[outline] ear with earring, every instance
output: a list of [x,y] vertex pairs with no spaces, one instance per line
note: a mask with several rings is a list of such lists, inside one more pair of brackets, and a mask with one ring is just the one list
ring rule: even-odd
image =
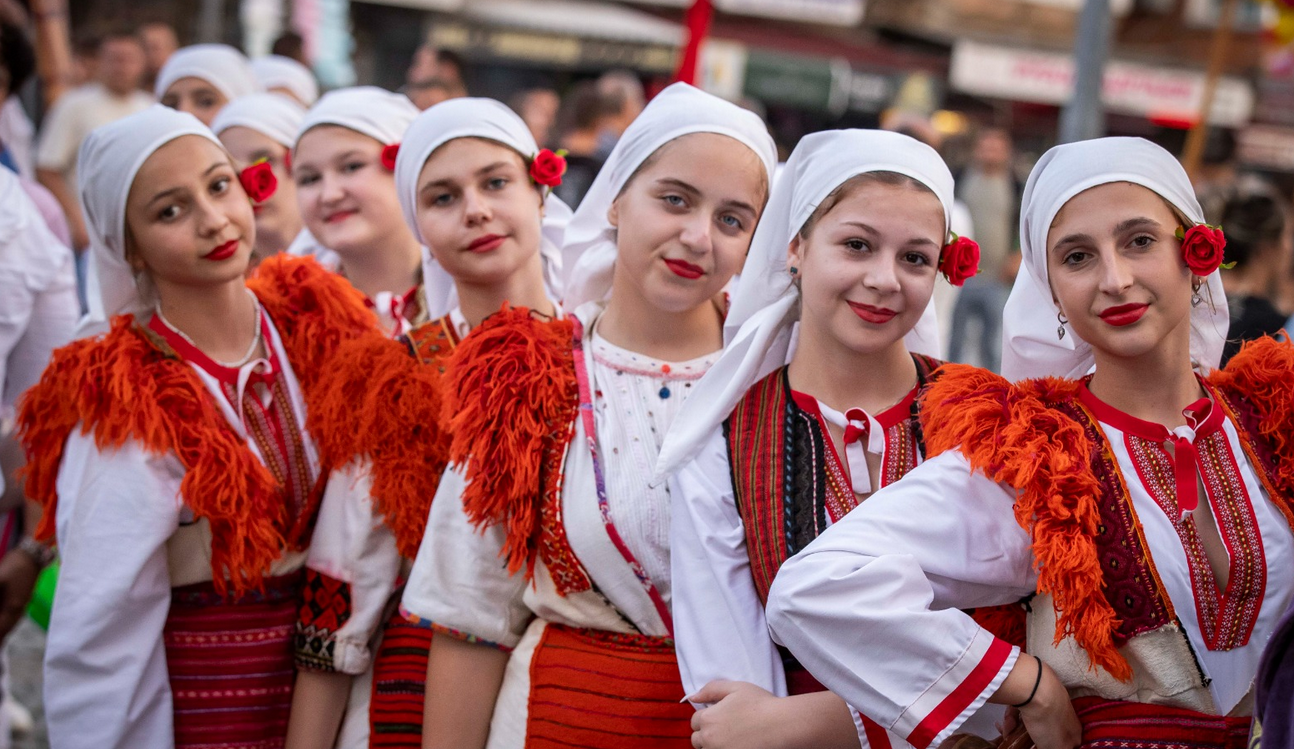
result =
[[1063,340],[1064,336],[1065,338],[1066,330],[1065,326],[1070,322],[1064,317],[1063,312],[1058,312],[1057,316],[1059,324],[1057,330],[1058,340]]
[[800,283],[799,272],[798,268],[794,266],[789,266],[789,273],[792,278],[792,282],[798,289]]
[[1202,279],[1196,278],[1193,283],[1192,288],[1193,290],[1191,298],[1191,303],[1192,307],[1197,307],[1202,303],[1203,299],[1200,293],[1200,291],[1202,284]]

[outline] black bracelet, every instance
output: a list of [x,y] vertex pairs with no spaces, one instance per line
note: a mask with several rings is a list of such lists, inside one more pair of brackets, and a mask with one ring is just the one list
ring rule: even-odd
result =
[[1043,663],[1039,657],[1031,654],[1038,663],[1038,671],[1034,686],[1028,698],[1019,704],[1012,705],[1013,708],[1022,708],[1030,704],[1036,695],[1041,681],[1043,670]]

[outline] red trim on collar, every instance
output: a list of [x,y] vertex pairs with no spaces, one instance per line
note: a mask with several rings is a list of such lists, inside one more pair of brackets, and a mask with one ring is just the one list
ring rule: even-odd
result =
[[[1079,400],[1089,408],[1098,421],[1108,424],[1126,433],[1149,440],[1161,443],[1171,438],[1171,430],[1161,424],[1140,419],[1124,412],[1102,401],[1088,389],[1087,383],[1083,382],[1078,391]],[[1206,436],[1220,429],[1225,418],[1222,408],[1218,407],[1213,398],[1207,397],[1195,401],[1181,412],[1198,437]],[[1212,397],[1212,394],[1201,380],[1201,384]]]
[[[155,313],[148,322],[149,329],[161,336],[175,351],[181,358],[196,365],[221,383],[237,386],[239,375],[239,369],[226,366],[214,360],[188,341],[177,331],[166,323],[159,314]],[[270,379],[280,371],[278,355],[272,340],[267,314],[262,308],[260,316],[262,337],[272,372],[259,376]]]

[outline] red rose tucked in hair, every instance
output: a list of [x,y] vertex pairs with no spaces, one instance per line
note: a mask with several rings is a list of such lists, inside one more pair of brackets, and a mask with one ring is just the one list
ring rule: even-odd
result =
[[980,249],[976,242],[966,237],[961,237],[953,233],[951,241],[942,248],[937,270],[943,274],[953,286],[962,286],[966,280],[976,275],[979,271]]
[[1176,234],[1182,241],[1181,247],[1184,261],[1187,266],[1196,276],[1205,277],[1223,266],[1224,252],[1226,241],[1221,227],[1204,224],[1197,224],[1184,231],[1179,227]]
[[242,170],[239,175],[240,183],[253,203],[261,203],[269,199],[275,192],[277,188],[277,179],[268,162],[262,160],[255,163]]
[[385,146],[382,150],[381,155],[381,164],[389,171],[394,171],[397,157],[400,145],[398,143]]
[[567,163],[562,153],[556,153],[548,149],[542,149],[536,155],[532,161],[529,172],[532,179],[536,184],[543,185],[551,188],[560,185],[564,174],[567,168]]

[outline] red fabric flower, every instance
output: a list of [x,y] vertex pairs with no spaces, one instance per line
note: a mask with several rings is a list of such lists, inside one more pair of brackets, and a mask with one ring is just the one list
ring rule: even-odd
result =
[[389,171],[394,171],[400,143],[385,146],[382,150],[381,155],[381,164]]
[[536,184],[547,186],[551,188],[560,185],[564,174],[567,168],[567,163],[563,155],[554,152],[548,149],[542,149],[536,155],[532,161],[529,172],[532,179]]
[[242,170],[239,175],[240,183],[253,203],[262,203],[270,198],[275,192],[277,188],[277,179],[268,162],[264,161],[259,161]]
[[1178,228],[1178,236],[1182,240],[1181,247],[1185,263],[1196,276],[1205,277],[1217,270],[1223,263],[1226,241],[1221,227],[1204,224],[1198,224],[1187,229],[1183,236],[1182,229]]
[[980,249],[978,243],[969,238],[959,236],[954,233],[951,241],[942,248],[938,266],[939,272],[943,273],[950,283],[955,286],[962,286],[966,280],[976,275],[979,271]]

